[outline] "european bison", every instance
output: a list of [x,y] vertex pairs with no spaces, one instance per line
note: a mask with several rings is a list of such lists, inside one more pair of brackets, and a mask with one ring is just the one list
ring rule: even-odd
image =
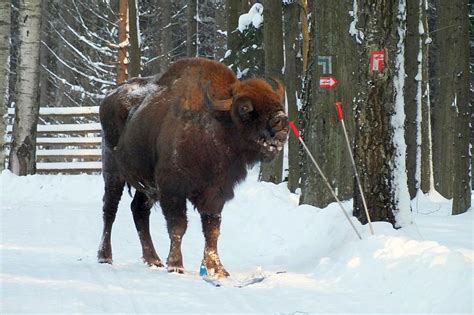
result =
[[234,186],[245,179],[248,166],[260,161],[271,161],[281,150],[288,134],[288,124],[282,101],[284,89],[277,81],[275,91],[270,84],[261,79],[237,80],[235,74],[224,65],[214,61],[200,58],[190,58],[177,61],[160,77],[134,78],[119,86],[108,94],[100,106],[100,116],[103,132],[103,175],[105,183],[103,202],[103,235],[98,254],[99,262],[112,263],[111,230],[125,183],[136,189],[131,206],[133,217],[142,247],[143,259],[149,265],[164,266],[156,252],[149,231],[150,208],[159,200],[166,221],[171,244],[166,266],[170,272],[183,272],[181,241],[187,227],[186,200],[190,200],[200,214],[205,241],[203,262],[211,274],[222,278],[229,275],[221,263],[217,252],[217,243],[220,232],[221,212],[226,201],[232,199]]

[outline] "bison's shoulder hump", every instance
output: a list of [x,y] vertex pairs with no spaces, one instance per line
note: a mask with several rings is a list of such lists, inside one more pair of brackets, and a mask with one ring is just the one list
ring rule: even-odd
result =
[[203,58],[185,58],[177,61],[158,79],[157,84],[169,87],[172,94],[172,99],[177,98],[181,99],[180,105],[187,110],[201,110],[203,107],[203,95],[204,87],[209,84],[209,89],[213,96],[218,99],[223,99],[231,97],[232,89],[233,84],[237,81],[235,74],[225,65],[216,61]]

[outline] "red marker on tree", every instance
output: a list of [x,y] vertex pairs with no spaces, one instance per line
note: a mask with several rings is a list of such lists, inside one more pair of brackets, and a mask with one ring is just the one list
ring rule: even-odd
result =
[[343,128],[344,133],[346,142],[350,156],[352,164],[359,190],[361,195],[364,208],[367,218],[370,230],[372,235],[374,235],[374,232],[370,217],[367,206],[365,198],[360,181],[352,151],[351,146],[345,125],[343,112],[342,107],[341,101],[337,101],[336,104],[336,108],[339,121],[340,121]]
[[289,124],[295,135],[299,140],[305,150],[308,154],[313,163],[330,191],[337,202],[340,208],[351,225],[355,232],[359,238],[359,239],[363,239],[362,238],[353,223],[342,204],[336,194],[329,181],[322,171],[318,164],[303,140],[298,129],[293,121],[290,121]]

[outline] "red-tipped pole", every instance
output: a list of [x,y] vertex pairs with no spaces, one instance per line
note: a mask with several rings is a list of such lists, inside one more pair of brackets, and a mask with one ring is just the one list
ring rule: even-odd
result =
[[362,201],[367,218],[371,234],[374,235],[374,231],[369,213],[364,194],[355,162],[352,151],[351,146],[348,135],[345,125],[341,101],[337,101],[336,103],[336,107],[338,118],[341,123],[343,129],[348,150],[350,155],[351,161],[355,175],[358,186],[362,199]]
[[290,121],[289,124],[295,135],[303,146],[305,150],[308,154],[313,163],[330,191],[337,202],[340,208],[349,222],[352,227],[357,235],[359,239],[363,239],[359,233],[353,223],[342,204],[336,194],[329,181],[322,171],[318,164],[303,140],[298,129],[293,121]]

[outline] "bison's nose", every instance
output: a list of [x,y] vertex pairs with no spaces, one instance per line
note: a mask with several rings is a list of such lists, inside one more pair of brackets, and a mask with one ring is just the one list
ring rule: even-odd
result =
[[270,122],[270,125],[272,129],[275,133],[280,131],[288,127],[288,119],[286,115],[282,114],[275,116]]

